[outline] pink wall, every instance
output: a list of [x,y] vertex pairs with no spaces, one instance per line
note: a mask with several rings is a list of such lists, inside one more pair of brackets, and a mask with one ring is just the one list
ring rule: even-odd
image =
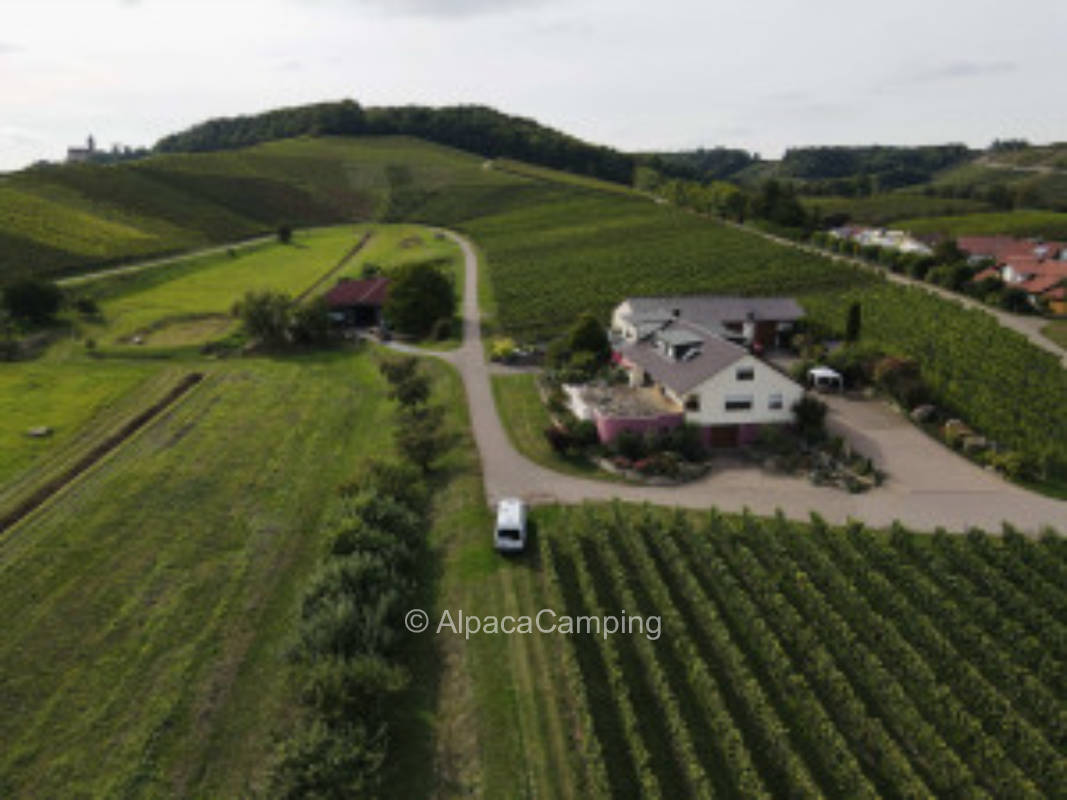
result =
[[654,417],[638,417],[632,418],[603,416],[598,411],[594,411],[594,417],[600,441],[605,444],[612,442],[619,434],[626,430],[642,435],[650,430],[667,430],[680,426],[684,421],[684,413],[666,414]]

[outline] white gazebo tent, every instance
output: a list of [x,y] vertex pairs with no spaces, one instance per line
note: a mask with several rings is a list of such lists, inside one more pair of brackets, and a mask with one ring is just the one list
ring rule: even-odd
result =
[[809,387],[818,391],[827,392],[835,391],[839,392],[843,391],[843,379],[841,374],[834,370],[828,367],[819,365],[809,369],[807,375],[807,382]]

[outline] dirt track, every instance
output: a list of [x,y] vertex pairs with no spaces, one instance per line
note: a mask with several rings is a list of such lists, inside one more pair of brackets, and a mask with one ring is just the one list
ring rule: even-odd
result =
[[472,244],[456,234],[446,233],[462,248],[466,263],[465,294],[463,300],[464,342],[457,351],[433,354],[455,365],[465,384],[475,439],[481,456],[487,499],[492,503],[504,496],[520,496],[534,503],[619,499],[693,508],[716,507],[730,512],[747,508],[758,514],[772,514],[779,509],[793,519],[807,519],[814,510],[835,524],[854,518],[876,526],[886,526],[897,520],[915,529],[928,530],[940,526],[960,532],[973,525],[996,531],[1007,520],[1020,529],[1035,532],[1048,524],[1067,531],[1067,503],[1033,494],[992,475],[944,448],[878,403],[831,402],[829,424],[860,443],[892,474],[884,487],[856,496],[835,489],[811,486],[806,480],[765,473],[756,466],[740,465],[714,469],[706,479],[681,487],[665,488],[622,485],[563,475],[532,463],[514,449],[499,418],[491,390],[489,365],[485,359],[477,300],[478,262]]

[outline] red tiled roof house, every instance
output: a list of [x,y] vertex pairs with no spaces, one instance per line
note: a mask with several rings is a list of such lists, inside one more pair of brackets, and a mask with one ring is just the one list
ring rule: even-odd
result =
[[388,295],[389,279],[384,277],[376,277],[362,280],[342,279],[324,295],[331,318],[337,323],[350,327],[370,327],[382,325],[382,311]]

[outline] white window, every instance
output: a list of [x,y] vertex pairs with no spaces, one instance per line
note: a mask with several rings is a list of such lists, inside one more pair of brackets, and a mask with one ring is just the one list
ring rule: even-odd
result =
[[738,411],[751,410],[753,405],[753,395],[727,395],[725,399],[725,411]]
[[751,366],[743,366],[737,368],[735,374],[737,381],[749,381],[754,380],[754,368]]
[[772,410],[779,410],[783,408],[783,397],[781,393],[770,394],[768,407]]

